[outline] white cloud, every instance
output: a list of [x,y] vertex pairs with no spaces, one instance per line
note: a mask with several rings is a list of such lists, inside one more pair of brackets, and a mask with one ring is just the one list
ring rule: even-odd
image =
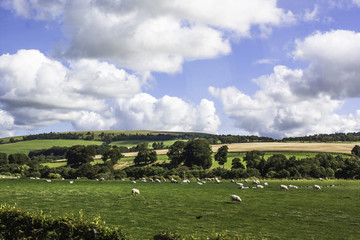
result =
[[4,8],[13,10],[17,15],[27,18],[33,18],[39,20],[52,20],[57,18],[61,16],[64,10],[64,7],[67,1],[68,0],[3,0],[0,4]]
[[157,99],[146,93],[141,93],[128,100],[119,99],[112,105],[115,110],[115,116],[117,123],[112,127],[116,129],[155,129],[160,130],[183,131],[217,132],[220,122],[219,118],[215,113],[214,103],[205,99],[202,100],[199,105],[193,106],[176,97],[165,96],[159,99]]
[[295,93],[291,90],[289,82],[294,81],[302,80],[302,70],[292,70],[282,66],[275,66],[273,74],[261,77],[255,81],[258,85],[260,89],[253,97],[244,94],[234,87],[230,87],[221,89],[210,87],[209,92],[223,103],[223,108],[224,114],[228,115],[234,122],[235,126],[252,134],[258,134],[264,136],[280,137],[289,136],[298,136],[317,133],[327,133],[353,131],[360,128],[359,117],[347,116],[343,116],[333,113],[342,106],[343,101],[332,99],[330,96],[321,94],[313,97],[304,97]]
[[65,31],[69,40],[68,47],[65,47],[65,56],[75,59],[88,58],[110,61],[121,67],[141,72],[154,71],[172,73],[181,71],[184,61],[213,58],[229,54],[231,50],[230,42],[233,38],[250,37],[253,28],[259,30],[261,36],[269,34],[272,27],[293,23],[296,19],[291,12],[278,8],[276,0],[196,0],[163,0],[143,1],[125,0],[121,1],[101,0],[79,0],[75,1],[63,0],[18,0],[12,1],[6,0],[2,5],[8,9],[13,9],[18,15],[30,18],[51,20],[56,19],[63,22]]
[[157,99],[148,94],[141,93],[141,88],[146,82],[140,79],[137,75],[133,75],[108,63],[85,59],[70,62],[67,67],[55,60],[50,59],[37,50],[20,50],[14,55],[7,54],[0,56],[0,124],[1,128],[0,135],[12,134],[18,128],[30,130],[61,122],[71,122],[76,130],[99,130],[115,128],[124,129],[143,129],[216,132],[220,124],[220,120],[216,114],[213,102],[203,99],[199,105],[194,106],[176,97],[165,96]]
[[6,112],[0,109],[0,136],[9,136],[13,135],[14,127],[14,119]]
[[276,137],[293,136],[321,133],[360,131],[360,111],[347,115],[340,115],[335,113],[345,102],[347,98],[360,98],[360,34],[352,31],[339,30],[324,33],[318,32],[302,40],[298,40],[293,54],[295,59],[304,61],[310,65],[304,69],[290,69],[285,66],[275,66],[272,74],[259,77],[253,81],[258,85],[259,89],[254,96],[249,96],[232,87],[221,89],[210,87],[209,92],[224,104],[223,112],[233,120],[236,126],[251,133]]
[[264,64],[272,64],[270,65],[274,64],[280,60],[276,59],[270,59],[266,58],[264,59],[260,59],[254,62],[253,61],[253,65]]
[[360,0],[353,0],[353,3],[357,5],[359,8],[360,6]]
[[295,59],[309,62],[309,67],[304,70],[304,81],[302,85],[298,84],[292,85],[293,91],[307,95],[315,95],[320,93],[329,94],[332,98],[341,99],[348,97],[360,97],[360,33],[344,30],[337,30],[326,33],[317,32],[301,41],[297,41],[294,53]]
[[317,21],[318,19],[319,9],[318,5],[315,5],[313,10],[311,11],[308,9],[307,8],[303,17],[304,21]]

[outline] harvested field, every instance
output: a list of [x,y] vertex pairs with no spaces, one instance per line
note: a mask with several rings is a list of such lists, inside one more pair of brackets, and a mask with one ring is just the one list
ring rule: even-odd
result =
[[[319,152],[338,153],[351,154],[351,150],[355,145],[360,143],[311,143],[289,142],[260,142],[256,143],[240,143],[226,144],[229,148],[229,152],[245,152],[254,150],[265,151],[288,151],[311,152]],[[212,145],[212,151],[215,152],[223,145]],[[125,156],[129,157],[137,155],[137,152],[133,152],[129,153],[124,153]],[[166,154],[168,150],[156,150],[157,154]]]
[[[336,153],[340,153],[351,154],[352,149],[357,143],[303,143],[297,142],[289,143],[291,142],[286,143],[282,142],[261,142],[257,143],[242,143],[226,144],[229,148],[229,152],[243,152],[255,150],[264,151],[290,151],[313,152],[321,152]],[[212,148],[213,151],[216,152],[218,148],[223,145],[213,145]]]

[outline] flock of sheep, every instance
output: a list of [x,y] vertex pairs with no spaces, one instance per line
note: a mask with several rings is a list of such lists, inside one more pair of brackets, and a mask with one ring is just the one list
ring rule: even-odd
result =
[[[265,186],[269,186],[267,182],[265,182],[261,185],[259,180],[255,179],[256,180],[252,180],[252,184],[257,185],[254,187],[244,186],[244,183],[245,183],[249,183],[247,179],[245,179],[243,184],[242,182],[237,182],[233,179],[231,179],[231,182],[234,183],[239,186],[240,189],[259,188],[265,188]],[[214,181],[218,184],[222,183],[221,182],[218,178],[214,177],[216,178],[205,178],[202,182],[199,178],[195,179],[197,180],[197,184],[202,185],[206,183],[208,181]],[[295,185],[285,185],[281,184],[280,186],[280,190],[284,190],[288,192],[289,188],[298,189],[299,187]],[[238,202],[242,202],[242,199],[237,195],[234,194],[230,195],[230,200],[233,201]],[[159,179],[155,179],[149,178],[148,181],[145,177],[140,180],[143,182],[154,182],[161,183],[162,181]],[[140,195],[140,190],[135,188],[134,187],[131,191],[132,196],[133,195]],[[316,184],[311,187],[316,190],[321,190],[321,186]],[[182,180],[181,184],[189,184],[191,180],[185,179],[183,180]],[[177,179],[171,178],[170,181],[172,183],[178,183]],[[166,181],[166,179],[163,179],[163,182],[167,182]],[[136,183],[136,181],[131,181],[132,183]],[[336,185],[330,185],[332,187]]]
[[[239,189],[260,188],[265,188],[265,186],[269,186],[267,182],[264,182],[262,186],[259,180],[255,179],[256,180],[252,180],[253,187],[245,186],[243,185],[249,182],[248,181],[247,179],[244,179],[244,183],[240,182],[237,182],[233,179],[231,179],[231,182],[234,183],[239,186]],[[198,185],[203,185],[207,182],[209,181],[213,181],[218,184],[222,182],[216,177],[214,178],[205,178],[203,181],[198,178],[196,179]],[[151,178],[145,179],[147,178],[143,178],[139,180],[142,182],[154,182],[158,183],[165,182],[168,181],[164,178],[161,180],[157,178],[155,179]],[[280,190],[284,190],[288,192],[289,188],[298,189],[298,186],[294,185],[285,185],[281,184],[280,186]],[[237,195],[234,194],[230,195],[230,200],[233,201],[238,202],[242,202],[242,199]],[[131,190],[131,194],[134,195],[140,195],[140,190],[138,189],[134,188],[132,189]],[[182,180],[181,184],[189,184],[191,180],[185,179],[183,180]],[[322,189],[320,185],[313,185],[312,187],[316,190],[320,190]],[[171,178],[170,181],[172,183],[178,183],[177,179]],[[103,178],[99,178],[101,179],[95,179],[98,181],[102,181],[106,180]],[[50,183],[53,181],[49,179],[45,180]],[[70,185],[74,183],[74,181],[69,181]],[[136,184],[134,180],[130,182]],[[334,185],[330,185],[330,187],[336,186]],[[35,178],[30,178],[33,179],[37,179]],[[66,179],[61,179],[64,180]]]

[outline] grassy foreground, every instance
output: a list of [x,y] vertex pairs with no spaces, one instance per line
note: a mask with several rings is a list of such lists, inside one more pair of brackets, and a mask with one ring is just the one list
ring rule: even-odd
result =
[[[125,232],[132,235],[136,239],[148,239],[165,229],[185,235],[209,236],[213,232],[226,232],[231,236],[237,236],[273,239],[357,239],[360,234],[360,183],[356,181],[309,181],[304,180],[298,181],[276,180],[268,181],[268,188],[262,189],[239,189],[235,184],[225,181],[218,185],[213,182],[209,182],[201,186],[193,182],[187,185],[166,183],[139,183],[133,184],[128,181],[109,181],[99,182],[87,180],[76,181],[70,185],[69,181],[53,180],[50,184],[44,180],[10,179],[0,179],[0,203],[15,204],[22,210],[33,211],[41,210],[45,213],[55,216],[62,216],[68,213],[76,214],[81,210],[85,216],[91,217],[100,215],[109,225],[120,225]],[[286,192],[279,189],[280,184],[297,184],[300,189],[291,189]],[[230,202],[229,194],[237,194],[243,199],[242,203]],[[314,183],[325,185],[335,184],[335,187],[325,187],[321,190],[317,191],[311,188]],[[132,196],[130,190],[135,187],[142,193],[138,196]]]

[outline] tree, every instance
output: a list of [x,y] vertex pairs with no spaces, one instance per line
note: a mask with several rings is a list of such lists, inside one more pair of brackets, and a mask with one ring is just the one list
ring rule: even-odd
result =
[[216,161],[220,164],[218,165],[222,165],[224,169],[224,165],[227,161],[228,146],[227,145],[223,145],[225,146],[220,147],[215,155],[215,161]]
[[75,146],[70,147],[67,152],[65,156],[66,160],[67,158],[67,163],[69,166],[77,168],[83,164],[89,163],[94,160],[93,159],[93,155],[94,157],[96,153],[94,146],[93,146],[73,145]]
[[257,150],[252,150],[254,151],[247,152],[244,158],[244,160],[246,163],[246,167],[249,168],[257,168],[257,167],[261,160],[262,159],[264,158],[264,153]]
[[8,158],[9,163],[12,164],[18,164],[22,165],[27,163],[31,160],[30,159],[26,154],[22,153],[13,153],[15,154],[10,154]]
[[6,153],[0,153],[0,165],[8,164],[8,158]]
[[167,153],[168,158],[170,159],[170,163],[173,165],[178,165],[184,161],[183,154],[182,156],[185,146],[186,146],[186,142],[182,141],[176,141],[175,143],[171,145]]
[[138,153],[134,160],[134,164],[138,165],[142,164],[146,164],[153,163],[157,161],[157,154],[155,150],[153,149],[149,149],[147,146],[143,145],[139,146],[138,144],[139,148]]
[[197,139],[189,141],[188,141],[183,151],[184,165],[191,167],[195,165],[200,166],[206,169],[210,168],[212,164],[212,151],[209,144],[207,140],[203,139]]
[[156,149],[154,150],[159,149],[164,149],[165,147],[164,142],[154,142],[152,145],[153,149]]
[[245,167],[241,161],[241,159],[239,158],[234,158],[232,161],[232,169],[240,169],[238,168],[242,169],[245,169]]
[[355,145],[353,149],[352,148],[351,153],[359,157],[360,157],[360,146],[359,145]]
[[104,152],[102,156],[102,160],[104,161],[104,164],[109,158],[110,160],[111,165],[115,165],[118,161],[120,159],[125,156],[121,153],[120,148],[116,147],[118,146],[112,146],[114,147],[110,148]]

